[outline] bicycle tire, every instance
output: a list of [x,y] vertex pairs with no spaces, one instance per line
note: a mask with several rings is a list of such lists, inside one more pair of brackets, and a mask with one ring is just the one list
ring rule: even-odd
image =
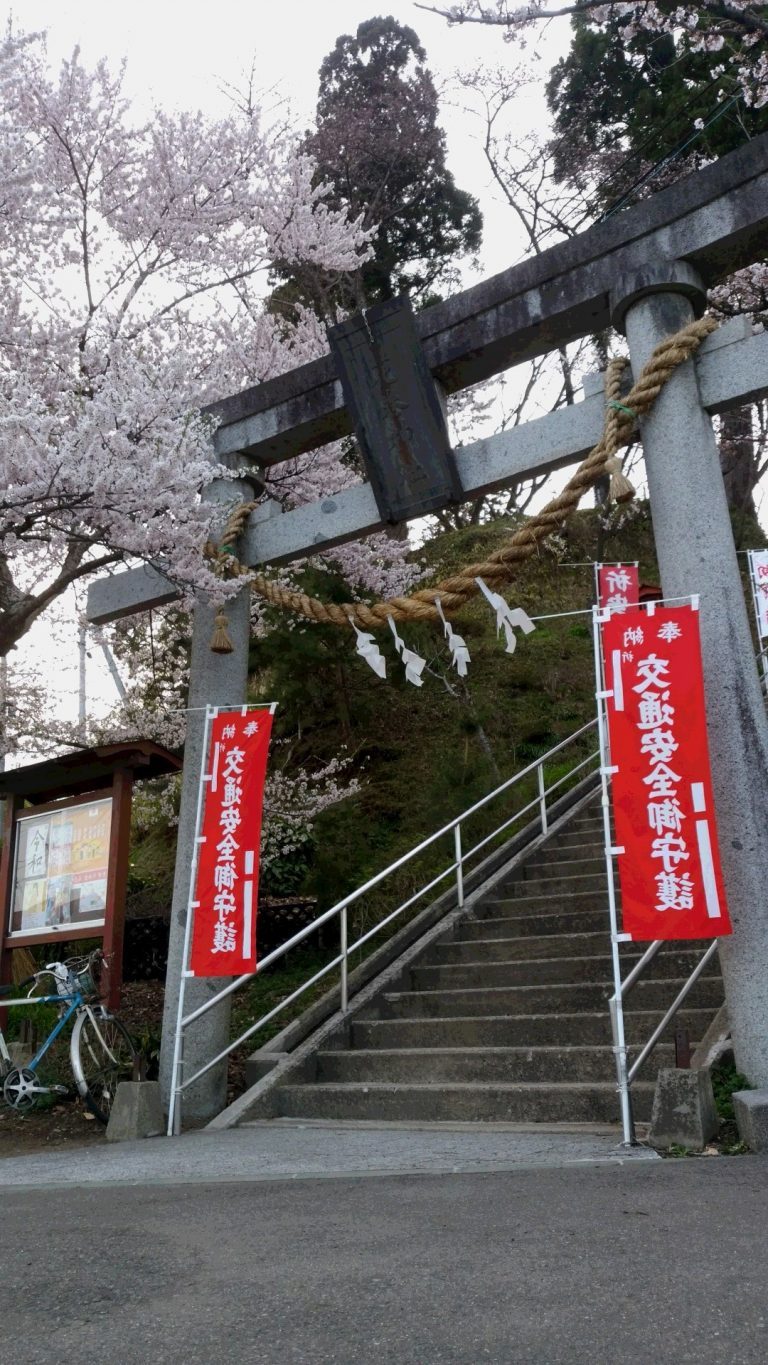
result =
[[77,1088],[87,1107],[102,1124],[107,1125],[119,1081],[131,1079],[139,1054],[129,1032],[116,1016],[95,1017],[84,1009],[77,1018],[71,1037],[70,1051],[72,1070]]

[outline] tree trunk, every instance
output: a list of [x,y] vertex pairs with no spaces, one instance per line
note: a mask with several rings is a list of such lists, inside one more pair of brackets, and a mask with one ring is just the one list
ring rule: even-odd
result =
[[743,407],[724,414],[722,418],[719,447],[721,466],[729,511],[755,516],[753,493],[756,481],[755,452],[751,407]]

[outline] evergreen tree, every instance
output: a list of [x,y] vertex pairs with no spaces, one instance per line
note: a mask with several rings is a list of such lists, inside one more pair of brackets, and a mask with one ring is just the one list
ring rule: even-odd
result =
[[306,137],[304,148],[317,162],[316,182],[330,184],[329,205],[347,205],[353,218],[360,214],[365,228],[375,228],[372,259],[356,274],[353,286],[331,275],[292,269],[279,272],[284,280],[273,301],[273,307],[288,306],[294,301],[309,303],[328,313],[334,305],[354,309],[408,291],[423,304],[433,290],[450,280],[452,264],[459,255],[476,250],[481,242],[482,218],[475,199],[457,186],[446,164],[445,136],[438,124],[438,98],[417,33],[388,17],[377,17],[360,24],[355,35],[341,35],[321,66],[316,131]]
[[[555,172],[559,179],[583,185],[586,178],[598,180],[595,200],[602,208],[633,192],[648,171],[666,159],[685,155],[684,170],[719,157],[768,127],[768,105],[756,108],[746,102],[735,74],[724,65],[721,52],[682,45],[672,33],[641,29],[629,37],[619,19],[597,21],[586,12],[572,18],[573,37],[569,53],[554,66],[547,84],[547,102],[553,115]],[[654,175],[652,189],[661,183]]]

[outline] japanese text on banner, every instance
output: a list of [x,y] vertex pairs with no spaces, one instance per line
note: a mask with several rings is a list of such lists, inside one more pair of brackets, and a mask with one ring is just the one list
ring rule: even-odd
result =
[[597,564],[597,586],[598,606],[616,612],[624,611],[631,607],[636,607],[639,602],[639,573],[636,565],[614,564]]
[[689,606],[648,612],[633,609],[612,617],[601,627],[610,740],[611,786],[618,860],[624,930],[637,940],[710,938],[731,932],[720,867],[707,741],[698,613]]
[[256,970],[256,917],[258,898],[258,874],[263,795],[272,719],[268,710],[244,712],[239,710],[218,712],[211,724],[205,775],[205,801],[193,904],[194,917],[190,969],[195,976],[235,976]]

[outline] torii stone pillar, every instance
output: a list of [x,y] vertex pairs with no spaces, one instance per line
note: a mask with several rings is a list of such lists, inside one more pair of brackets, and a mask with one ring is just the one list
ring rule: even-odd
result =
[[[641,427],[657,553],[665,597],[700,594],[702,650],[713,780],[725,887],[734,933],[719,942],[737,1064],[754,1086],[768,1088],[768,724],[761,694],[714,431],[701,402],[694,364],[690,361],[676,368]],[[687,262],[661,262],[618,280],[611,298],[613,321],[627,335],[633,371],[636,376],[657,344],[703,313],[706,297],[700,278]]]
[[[172,1062],[183,961],[185,932],[190,886],[206,706],[239,706],[246,700],[250,630],[250,590],[246,586],[225,606],[233,652],[222,656],[210,650],[216,609],[201,599],[196,602],[193,618],[187,722],[175,873],[169,941],[160,1064],[160,1079],[164,1106],[167,1112],[172,1083]],[[188,1077],[224,1049],[230,1040],[230,996],[222,1003],[189,1027],[184,1040],[184,1071]],[[184,1119],[207,1119],[220,1112],[226,1103],[227,1062],[223,1062],[183,1094]],[[233,504],[242,501],[242,483],[215,479],[205,490],[205,499],[222,503],[221,528]],[[189,1013],[215,994],[227,982],[214,978],[187,981],[184,1013]]]

